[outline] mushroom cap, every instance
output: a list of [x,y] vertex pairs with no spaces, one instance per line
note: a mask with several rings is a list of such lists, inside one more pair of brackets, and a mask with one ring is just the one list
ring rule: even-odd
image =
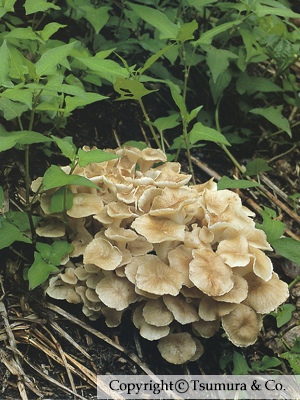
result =
[[87,246],[84,251],[83,256],[83,260],[84,264],[93,264],[105,270],[113,270],[119,266],[122,260],[122,252],[118,248],[114,246],[107,240],[98,237],[93,239]]
[[196,344],[196,351],[194,355],[189,359],[190,362],[198,360],[203,354],[204,352],[204,348],[199,339],[195,338],[193,338]]
[[251,253],[252,254],[253,254],[255,258],[253,266],[253,272],[262,279],[266,281],[270,280],[272,276],[273,268],[272,262],[271,262],[270,258],[265,255],[262,251],[254,247],[250,246],[249,245],[249,249]]
[[135,257],[135,260],[139,259],[140,264],[138,267],[137,273],[135,278],[137,288],[145,291],[151,293],[158,295],[170,294],[174,296],[178,295],[182,285],[182,277],[181,273],[176,271],[172,269],[166,264],[160,260],[157,256],[153,255],[147,255],[143,256]]
[[255,227],[251,226],[245,226],[243,230],[243,234],[246,238],[248,242],[248,244],[252,246],[253,247],[263,250],[273,251],[273,250],[270,244],[268,243],[266,234],[265,233],[262,229],[256,229]]
[[165,153],[161,150],[159,149],[155,149],[147,147],[148,148],[143,149],[141,153],[142,153],[142,158],[137,160],[137,162],[142,172],[146,172],[148,170],[152,167],[154,163],[161,162],[165,162],[167,161],[167,157]]
[[233,238],[228,240],[224,240],[220,242],[217,249],[217,253],[222,259],[225,263],[231,267],[243,267],[249,263],[250,259],[248,252],[248,242],[243,234],[239,234]]
[[133,231],[134,230],[121,228],[119,227],[110,226],[106,229],[104,233],[107,238],[111,240],[113,240],[120,243],[125,243],[133,241],[137,238],[138,235]]
[[63,237],[65,234],[65,227],[64,223],[58,220],[54,219],[51,218],[50,220],[44,219],[43,224],[37,227],[36,230],[37,235],[43,237],[49,237],[53,238],[58,237]]
[[107,307],[103,307],[101,310],[101,311],[105,318],[105,322],[106,324],[109,328],[116,327],[121,323],[121,319],[123,312],[124,311],[118,311],[112,308]]
[[286,301],[289,296],[289,291],[287,283],[281,281],[276,273],[273,273],[271,279],[267,281],[265,281],[253,273],[250,273],[243,277],[248,281],[248,295],[243,304],[247,305],[253,309],[258,313],[262,314],[266,314],[276,309],[280,305]]
[[132,318],[134,325],[139,329],[140,333],[141,336],[151,341],[160,339],[161,338],[167,336],[170,330],[169,326],[155,326],[148,323],[145,320],[143,313],[144,304],[142,304],[138,307],[137,307],[133,313]]
[[146,214],[139,217],[135,219],[131,226],[134,229],[141,235],[145,237],[149,242],[154,243],[159,243],[172,240],[183,240],[184,236],[185,226],[177,224],[171,220],[166,218],[158,217],[154,217]]
[[157,298],[159,299],[154,299],[148,300],[144,307],[142,311],[145,321],[149,324],[156,326],[166,326],[170,324],[173,320],[173,315],[171,311],[169,311],[162,298]]
[[229,190],[225,189],[226,190],[213,191],[205,189],[203,195],[205,202],[207,210],[211,213],[217,215],[221,214],[225,210],[228,205],[232,206],[235,209],[241,209],[242,207],[241,198],[235,193]]
[[181,273],[183,278],[183,285],[190,287],[194,286],[193,282],[190,280],[189,275],[189,263],[193,260],[192,249],[187,247],[183,245],[178,245],[175,249],[168,252],[168,258],[170,267],[175,270]]
[[221,318],[223,328],[228,336],[230,341],[235,345],[241,347],[246,347],[255,343],[257,339],[257,336],[261,328],[262,324],[261,317],[251,308],[243,304],[239,304],[230,314],[226,315]]
[[137,301],[137,295],[134,289],[134,285],[125,278],[119,277],[114,274],[110,274],[110,275],[102,279],[97,285],[95,290],[100,299],[107,307],[116,309],[117,311],[121,311],[128,307],[128,305]]
[[220,318],[217,319],[213,321],[204,321],[204,320],[200,318],[199,321],[193,322],[192,327],[195,334],[197,333],[203,337],[205,338],[209,338],[213,336],[219,330],[220,326]]
[[233,282],[231,278],[232,274],[232,269],[224,263],[219,255],[208,249],[203,248],[201,249],[194,249],[193,252],[194,259],[190,262],[189,273],[190,280],[203,292],[211,296],[220,296],[230,291],[233,286]]
[[77,277],[74,272],[74,269],[72,268],[66,268],[64,272],[65,273],[60,274],[60,278],[62,281],[71,285],[76,285],[77,281]]
[[152,251],[153,250],[153,246],[152,243],[148,242],[148,241],[145,237],[138,235],[135,240],[132,241],[128,243],[127,248],[130,252],[131,252],[132,256],[137,256],[144,255]]
[[213,296],[213,299],[218,301],[232,303],[240,303],[244,300],[245,300],[248,294],[248,284],[246,280],[239,275],[235,274],[230,278],[232,279],[234,284],[232,289],[228,292],[223,295],[219,296]]
[[183,364],[189,360],[195,355],[196,351],[196,344],[194,340],[191,335],[187,331],[182,333],[172,333],[165,337],[160,339],[157,347],[161,354],[164,359],[173,364]]
[[164,295],[163,300],[164,303],[174,316],[175,320],[176,320],[183,325],[186,324],[197,321],[199,320],[199,316],[196,310],[192,304],[186,302],[184,297],[179,295],[178,296]]
[[155,180],[155,185],[162,188],[166,187],[173,188],[177,188],[183,186],[190,181],[191,177],[191,175],[180,174],[175,172],[170,168],[164,168],[159,175]]
[[103,203],[100,196],[88,193],[73,193],[73,206],[66,211],[69,216],[75,218],[81,218],[89,216],[95,214],[101,213],[103,207]]
[[213,321],[223,316],[228,314],[233,310],[234,310],[237,305],[238,304],[222,302],[214,300],[213,298],[208,296],[204,296],[200,301],[200,303],[198,313],[201,318],[206,321]]

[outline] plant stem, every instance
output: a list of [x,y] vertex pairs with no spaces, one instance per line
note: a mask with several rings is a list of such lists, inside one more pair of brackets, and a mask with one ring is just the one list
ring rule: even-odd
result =
[[159,149],[162,149],[161,145],[154,129],[149,118],[145,108],[141,99],[138,100],[138,101],[143,112],[145,118],[147,122],[152,134],[155,141]]
[[300,281],[300,276],[297,276],[288,286],[289,289],[291,289],[296,283]]

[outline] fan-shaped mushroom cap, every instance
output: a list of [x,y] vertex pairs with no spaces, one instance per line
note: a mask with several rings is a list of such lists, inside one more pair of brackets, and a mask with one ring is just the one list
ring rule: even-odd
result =
[[70,303],[77,303],[75,304],[82,302],[80,296],[76,293],[74,289],[74,285],[69,284],[64,282],[60,279],[60,275],[50,278],[48,289],[47,287],[46,292],[50,297],[60,300],[66,300]]
[[271,279],[273,270],[273,266],[271,261],[269,257],[268,257],[260,250],[254,247],[250,246],[249,245],[249,249],[252,254],[253,254],[255,258],[253,268],[253,272],[258,276],[264,280],[267,281]]
[[154,217],[146,214],[139,217],[135,219],[131,226],[134,229],[141,235],[145,237],[149,242],[154,243],[159,243],[172,240],[183,240],[185,227],[184,225],[179,225],[167,218]]
[[36,232],[38,236],[45,237],[52,237],[50,238],[59,237],[63,237],[65,234],[65,227],[64,223],[58,220],[54,219],[45,219],[41,225],[36,228]]
[[133,231],[134,230],[121,228],[119,227],[110,226],[106,229],[104,233],[107,238],[111,240],[113,240],[119,243],[125,243],[133,241],[137,238],[138,235]]
[[193,185],[193,189],[196,189],[199,194],[201,194],[203,193],[205,189],[216,192],[217,190],[217,184],[218,183],[214,182],[214,178],[211,178],[210,180],[206,182],[201,184]]
[[108,307],[116,309],[117,311],[121,311],[128,307],[128,305],[137,301],[137,295],[134,289],[134,285],[126,279],[119,277],[114,274],[110,274],[110,275],[101,280],[97,285],[95,290],[101,301]]
[[222,302],[214,300],[213,298],[208,296],[204,296],[200,301],[200,303],[198,313],[201,318],[206,321],[213,321],[217,319],[222,316],[229,314],[237,305],[237,304]]
[[84,264],[93,264],[105,270],[113,270],[119,266],[122,260],[122,252],[118,248],[114,246],[108,241],[104,239],[100,238],[94,238],[87,246],[84,251],[83,258]]
[[173,188],[177,188],[183,186],[190,181],[191,177],[191,175],[180,174],[175,172],[170,168],[164,168],[159,175],[155,180],[155,185],[158,187],[162,188],[166,187]]
[[116,327],[121,323],[121,319],[122,317],[123,311],[118,311],[112,308],[107,307],[103,307],[101,310],[101,311],[105,318],[105,322],[106,324],[109,328]]
[[203,292],[211,296],[220,296],[230,291],[233,286],[233,282],[231,278],[232,274],[232,269],[223,262],[219,255],[208,249],[203,248],[199,250],[195,249],[193,252],[194,259],[190,263],[190,280]]
[[211,213],[217,215],[221,214],[225,210],[228,205],[232,206],[232,208],[237,209],[241,209],[242,205],[240,197],[235,193],[229,190],[212,191],[207,189],[205,189],[204,193],[204,197],[207,210]]
[[138,159],[137,162],[140,168],[140,171],[144,173],[145,172],[149,170],[153,165],[154,163],[161,162],[165,162],[167,161],[167,157],[165,153],[161,150],[159,149],[146,148],[142,150],[142,159]]
[[169,311],[162,298],[158,298],[160,299],[148,300],[144,307],[142,311],[145,321],[149,324],[156,326],[166,326],[170,324],[173,320],[173,315],[171,311]]
[[249,225],[254,227],[255,223],[254,223],[253,219],[249,218],[242,210],[235,210],[228,204],[224,211],[218,215],[212,214],[213,213],[206,214],[205,218],[207,219],[209,229],[213,227],[217,224],[223,225],[221,226],[227,227],[231,226],[238,230],[242,230],[245,226]]
[[71,244],[72,244],[74,248],[70,254],[71,257],[77,257],[83,254],[84,251],[87,245],[93,240],[93,236],[83,227],[80,233],[78,233],[72,241]]
[[132,256],[137,256],[144,255],[152,251],[153,250],[153,246],[152,243],[148,242],[148,241],[145,237],[138,235],[135,240],[128,243],[127,248],[130,252],[131,252]]
[[255,343],[257,339],[257,336],[261,328],[262,324],[261,317],[251,308],[243,304],[239,304],[230,314],[226,315],[221,318],[222,325],[231,342],[235,345],[240,347],[244,347],[249,346]]
[[165,295],[163,297],[163,301],[164,303],[174,316],[175,320],[176,320],[182,324],[186,324],[197,321],[199,320],[199,316],[193,305],[186,302],[184,297],[179,295],[180,296],[173,297],[175,296]]
[[194,286],[193,282],[189,279],[189,263],[193,260],[192,249],[187,247],[183,245],[178,245],[175,249],[168,252],[168,258],[170,267],[175,270],[181,273],[183,278],[183,285],[190,287]]
[[203,354],[204,352],[204,348],[199,339],[195,338],[193,338],[196,344],[196,351],[194,355],[189,359],[190,362],[198,360]]
[[103,203],[100,196],[92,194],[84,193],[74,193],[73,196],[73,206],[66,211],[69,216],[75,218],[81,218],[86,217],[90,215],[97,214],[101,213],[103,207]]
[[139,329],[140,333],[141,336],[151,341],[160,339],[168,334],[170,330],[169,326],[155,326],[147,323],[144,318],[143,313],[144,304],[142,304],[138,307],[137,307],[133,313],[132,318],[134,325]]
[[231,303],[240,303],[244,300],[245,300],[248,294],[248,284],[246,280],[240,276],[236,274],[234,274],[231,278],[233,281],[234,285],[232,289],[228,292],[223,295],[219,296],[214,296],[213,299],[219,301]]
[[200,318],[199,321],[193,322],[192,326],[193,330],[193,331],[196,335],[197,333],[203,337],[206,338],[212,337],[218,331],[220,327],[220,318],[217,319],[213,321],[204,321],[204,320]]
[[182,286],[181,290],[180,291],[184,296],[186,299],[191,298],[199,299],[203,297],[204,295],[204,293],[198,289],[198,288],[194,286],[195,287],[190,287]]
[[140,264],[137,271],[136,278],[136,287],[144,291],[158,295],[170,294],[174,296],[178,295],[180,289],[182,285],[182,277],[181,273],[176,271],[172,269],[166,264],[160,260],[157,256],[153,255],[147,255],[143,256],[135,257],[135,261],[139,260]]
[[157,347],[161,354],[164,359],[173,364],[182,364],[186,362],[192,358],[196,352],[196,344],[190,334],[186,332],[182,333],[172,333],[165,337],[160,339]]
[[287,283],[281,281],[276,273],[272,273],[272,277],[269,281],[265,281],[253,273],[250,273],[243,277],[248,281],[248,296],[242,303],[252,308],[258,313],[262,314],[266,314],[274,310],[281,304],[285,302],[289,296],[289,291]]
[[77,277],[74,272],[74,269],[72,268],[66,268],[64,272],[60,274],[60,278],[62,281],[71,285],[76,285],[77,281]]
[[231,267],[241,267],[245,266],[249,263],[250,259],[248,252],[248,244],[247,240],[243,234],[239,234],[233,238],[228,240],[224,240],[220,242],[217,249],[217,253],[222,259],[225,263]]
[[151,186],[144,190],[144,191],[141,195],[138,200],[138,206],[139,210],[145,213],[148,213],[150,210],[153,199],[157,198],[155,197],[161,194],[162,190],[161,188],[157,188],[153,186]]
[[272,247],[270,245],[267,240],[267,237],[264,231],[260,229],[258,229],[252,226],[245,226],[242,232],[244,236],[245,236],[250,246],[264,250],[273,251]]

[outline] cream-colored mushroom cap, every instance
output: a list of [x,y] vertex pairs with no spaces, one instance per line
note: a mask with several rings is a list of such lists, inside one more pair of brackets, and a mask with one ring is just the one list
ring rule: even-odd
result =
[[168,258],[170,267],[175,270],[181,273],[183,278],[183,285],[190,287],[194,286],[193,282],[190,280],[189,275],[189,264],[193,259],[192,253],[192,249],[187,247],[183,245],[178,245],[175,249],[168,252]]
[[108,276],[101,280],[97,285],[95,290],[101,301],[108,307],[116,309],[117,311],[121,311],[128,307],[132,303],[137,302],[137,295],[134,289],[134,285],[125,278],[119,277],[112,273]]
[[127,248],[130,252],[131,252],[132,256],[137,256],[144,255],[152,251],[153,250],[153,246],[145,237],[138,235],[135,240],[128,243]]
[[77,277],[74,272],[74,269],[72,268],[66,268],[63,274],[60,274],[60,277],[63,282],[68,283],[72,285],[75,285],[77,282]]
[[233,286],[233,282],[231,278],[232,274],[232,269],[224,263],[219,255],[208,249],[203,248],[199,250],[195,249],[193,252],[194,259],[190,263],[189,275],[192,282],[202,291],[210,296],[220,296],[230,291]]
[[229,190],[225,190],[213,191],[205,189],[204,193],[204,197],[207,210],[211,213],[218,215],[224,211],[228,205],[232,206],[235,209],[241,209],[242,205],[240,197],[235,193]]
[[147,323],[144,318],[143,313],[144,304],[142,304],[138,307],[137,307],[133,313],[132,318],[134,325],[139,329],[140,333],[141,336],[151,341],[160,339],[161,338],[167,336],[170,330],[169,326],[155,326]]
[[240,347],[244,347],[249,346],[255,343],[257,339],[257,336],[261,328],[262,324],[261,317],[251,308],[243,304],[239,304],[231,313],[221,318],[222,325],[231,342],[235,345]]
[[243,234],[246,238],[248,242],[248,244],[252,246],[253,247],[263,250],[273,251],[272,247],[270,245],[267,240],[267,237],[264,231],[260,229],[258,229],[252,226],[245,226],[243,229]]
[[204,320],[200,318],[199,321],[193,322],[192,327],[195,334],[199,333],[198,334],[205,338],[209,338],[213,336],[219,330],[220,326],[220,318],[217,319],[213,321],[204,321]]
[[182,274],[172,269],[166,264],[160,260],[157,256],[153,255],[146,255],[144,256],[140,256],[135,258],[140,262],[135,279],[136,279],[136,287],[144,291],[158,295],[170,294],[174,296],[178,295],[179,292],[182,285]]
[[231,267],[242,267],[248,264],[250,260],[249,252],[248,247],[248,242],[243,234],[239,234],[233,238],[228,240],[224,240],[220,242],[217,249],[217,253],[222,259],[225,263]]
[[240,303],[244,300],[245,300],[248,294],[248,284],[246,280],[239,275],[238,274],[234,274],[231,278],[232,279],[234,284],[232,289],[228,292],[223,295],[219,296],[213,296],[213,299],[218,301],[232,303]]
[[271,279],[273,270],[273,266],[271,261],[269,257],[268,257],[260,250],[254,247],[250,246],[249,247],[250,253],[254,255],[255,258],[253,266],[253,272],[258,276],[264,280],[267,281]]
[[170,168],[164,168],[160,174],[155,180],[155,185],[158,187],[165,188],[163,187],[177,188],[183,186],[190,181],[191,177],[191,175],[180,174],[175,172]]
[[105,322],[106,324],[109,328],[116,327],[121,323],[121,319],[123,312],[124,311],[118,311],[112,308],[107,307],[103,307],[101,310],[101,311],[105,318]]
[[161,354],[164,359],[173,364],[182,364],[186,362],[192,358],[196,352],[196,343],[188,332],[181,333],[172,333],[165,337],[160,339],[157,347]]
[[36,232],[38,236],[45,237],[50,237],[52,238],[57,237],[61,237],[65,235],[65,226],[63,222],[57,220],[51,219],[50,221],[46,220],[45,220],[43,225],[36,228]]
[[237,304],[232,303],[228,303],[214,300],[213,298],[208,296],[205,296],[201,299],[198,312],[200,317],[204,320],[207,321],[213,321],[217,319],[222,316],[229,314],[232,310],[234,310],[237,305]]
[[142,150],[142,159],[138,159],[137,162],[139,164],[141,172],[145,172],[150,169],[153,165],[154,163],[161,162],[165,162],[167,161],[167,157],[165,153],[161,150],[159,149],[148,148],[146,148]]
[[135,219],[131,226],[134,229],[141,235],[145,237],[149,242],[154,243],[159,243],[172,240],[184,240],[185,225],[179,225],[169,219],[160,217],[154,217],[146,214],[139,217]]
[[163,301],[164,303],[174,316],[175,320],[182,324],[182,325],[194,322],[199,320],[199,316],[196,310],[192,304],[186,302],[185,298],[181,295],[175,296],[167,295],[163,295]]
[[163,298],[157,298],[159,299],[152,300],[148,300],[144,307],[142,312],[145,320],[147,323],[156,326],[167,326],[174,320],[172,312],[168,309],[162,299]]
[[204,348],[199,339],[195,338],[193,338],[196,344],[196,351],[194,355],[189,359],[190,362],[198,360],[203,354],[204,352]]
[[104,239],[100,238],[94,238],[87,246],[84,251],[83,256],[83,260],[84,264],[93,264],[105,270],[113,270],[119,266],[122,260],[122,252],[118,248],[114,246],[108,241]]
[[272,273],[272,277],[269,281],[265,281],[253,273],[250,273],[243,277],[248,281],[248,296],[242,303],[254,309],[258,313],[262,314],[266,314],[274,310],[288,299],[289,295],[289,291],[287,283],[281,281],[276,273]]
[[103,204],[100,196],[92,194],[84,193],[74,193],[73,196],[73,206],[66,212],[70,217],[77,218],[87,217],[88,216],[101,213],[103,206]]

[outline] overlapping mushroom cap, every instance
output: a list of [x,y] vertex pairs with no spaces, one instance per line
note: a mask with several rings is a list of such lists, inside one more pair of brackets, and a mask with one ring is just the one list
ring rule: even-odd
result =
[[[67,211],[68,225],[65,230],[63,215],[51,213],[49,208],[53,189],[41,196],[41,207],[46,217],[36,232],[42,236],[55,237],[55,240],[66,239],[66,231],[74,246],[70,258],[80,257],[80,262],[75,265],[69,260],[64,271],[49,279],[48,295],[55,298],[83,304],[83,312],[92,320],[104,315],[108,327],[116,326],[120,323],[122,314],[128,308],[133,309],[132,320],[142,336],[149,340],[159,340],[158,349],[167,361],[178,364],[197,359],[204,351],[199,340],[192,335],[210,337],[217,332],[221,324],[231,341],[238,346],[248,346],[255,342],[261,327],[261,315],[275,309],[286,300],[289,294],[287,285],[274,273],[272,263],[262,250],[272,250],[263,231],[255,228],[252,211],[243,206],[238,194],[228,190],[217,191],[217,185],[211,180],[200,185],[186,186],[192,176],[180,172],[180,164],[169,162],[162,151],[148,148],[142,150],[126,146],[109,152],[122,157],[101,163],[93,163],[83,167],[76,167],[74,173],[84,176],[99,186],[99,190],[71,185],[74,206]],[[173,333],[179,325],[179,333]]]

